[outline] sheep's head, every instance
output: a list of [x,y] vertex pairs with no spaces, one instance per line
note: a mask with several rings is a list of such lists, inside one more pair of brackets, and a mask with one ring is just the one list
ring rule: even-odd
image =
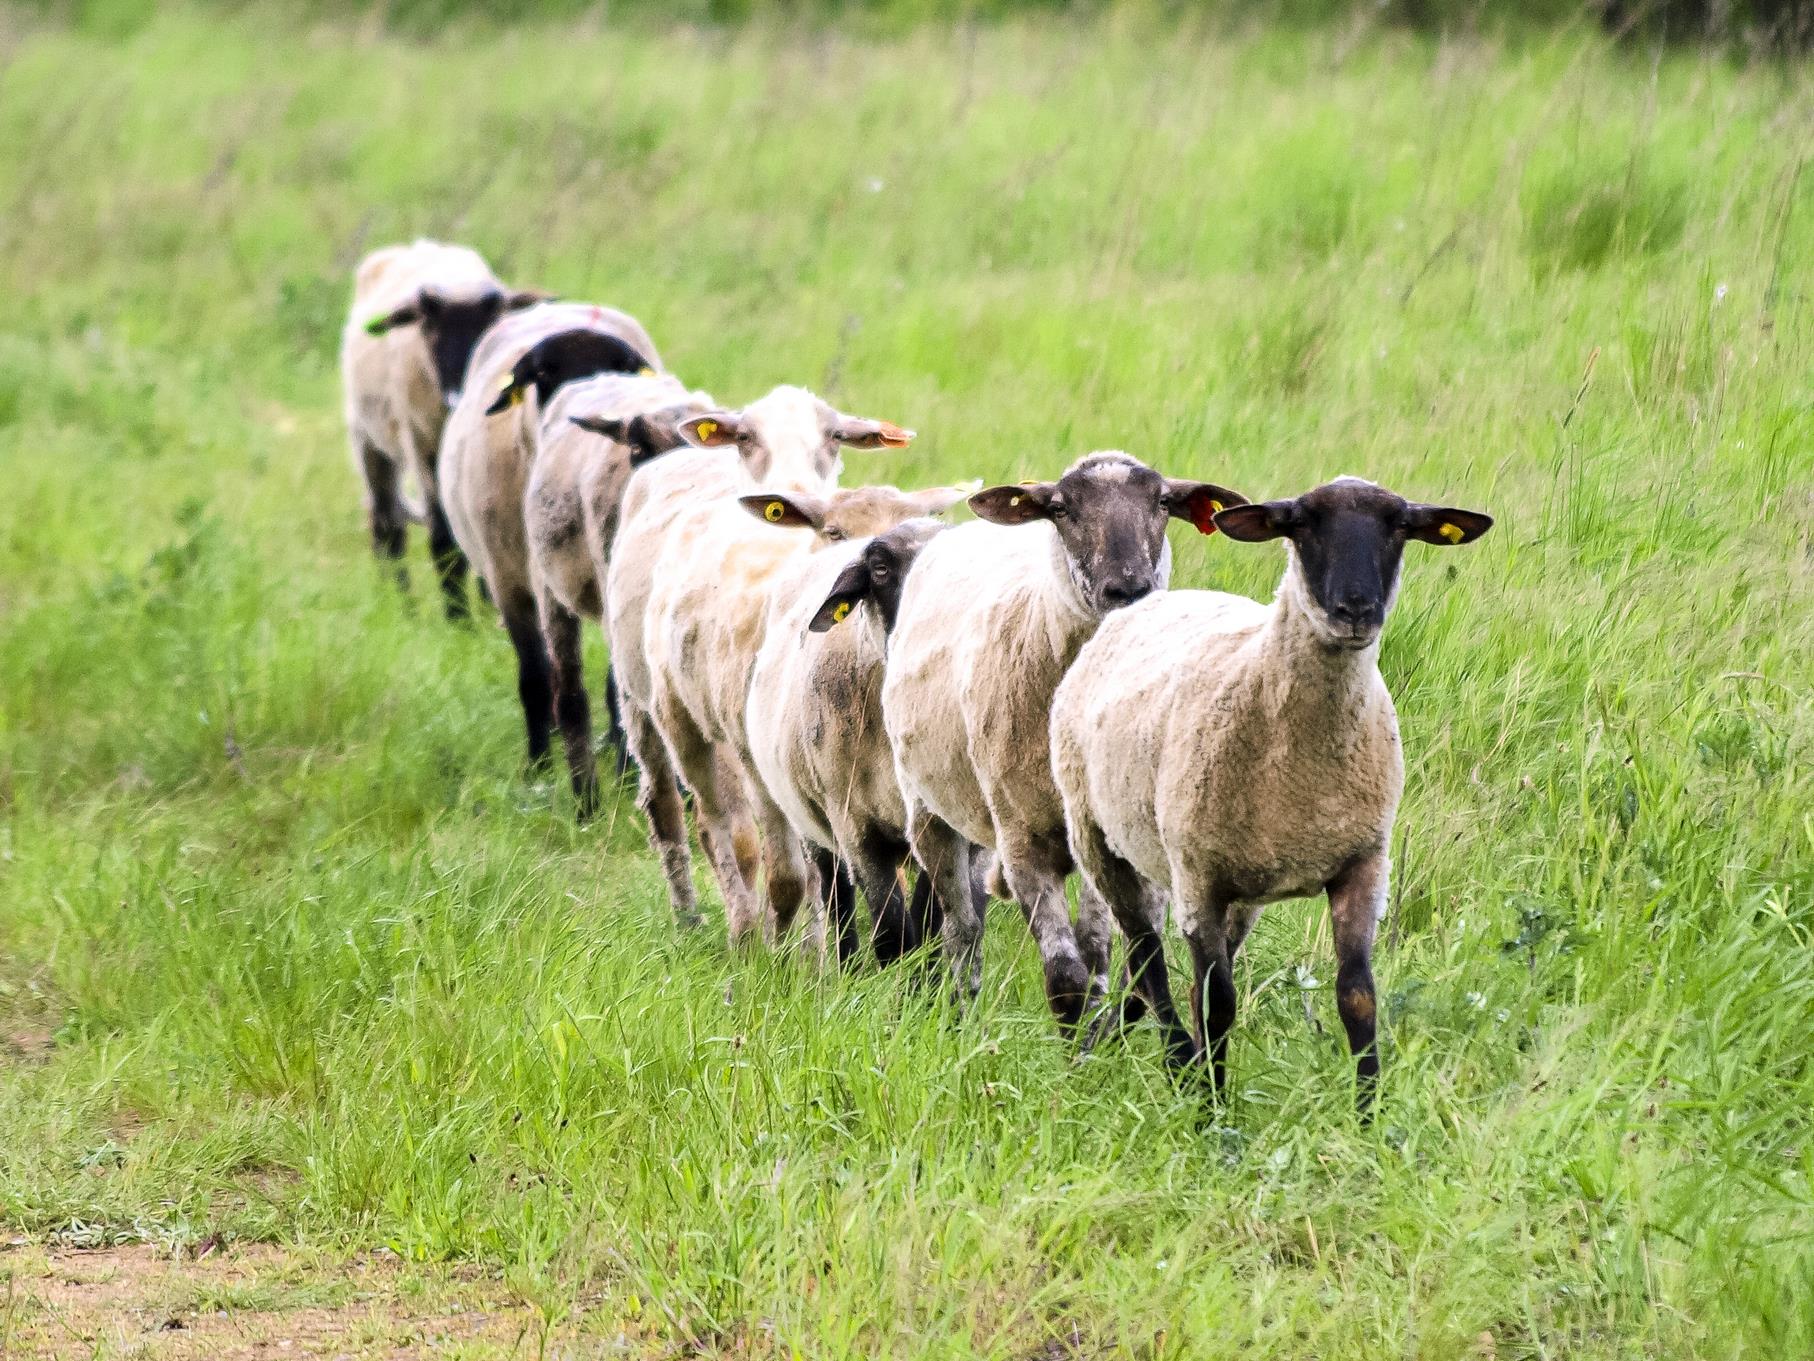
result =
[[494,287],[469,296],[449,297],[431,287],[425,287],[406,303],[365,323],[365,331],[378,337],[403,326],[417,325],[428,348],[436,379],[449,407],[458,400],[470,358],[482,334],[505,313],[548,300],[551,295],[532,290],[505,291]]
[[1000,525],[1019,525],[1039,521],[1051,522],[1072,582],[1083,599],[1099,613],[1129,604],[1164,586],[1170,569],[1165,530],[1169,518],[1185,519],[1206,534],[1215,532],[1214,514],[1225,507],[1246,504],[1246,497],[1216,484],[1170,479],[1125,453],[1110,451],[1085,456],[1055,482],[1033,482],[987,489],[970,498],[970,505],[980,518]]
[[825,491],[835,486],[840,471],[842,448],[905,447],[914,434],[890,423],[845,415],[804,389],[783,385],[739,411],[712,411],[683,422],[679,431],[688,442],[699,448],[735,447],[752,479],[792,490]]
[[893,629],[906,576],[926,543],[946,526],[939,521],[916,517],[870,539],[834,581],[830,592],[808,625],[812,632],[825,632],[844,620],[857,605],[868,604],[875,612],[884,633]]
[[570,418],[575,425],[613,441],[626,449],[631,466],[635,467],[671,451],[688,446],[679,429],[682,422],[711,408],[711,402],[698,393],[686,401],[625,416],[576,415]]
[[823,543],[858,539],[882,533],[911,518],[942,514],[976,490],[976,483],[905,492],[893,486],[881,485],[835,489],[824,495],[799,492],[763,492],[739,497],[740,505],[764,522],[785,528],[811,528]]
[[1491,529],[1492,518],[1479,512],[1412,503],[1379,485],[1346,476],[1295,498],[1232,507],[1215,514],[1215,523],[1232,541],[1259,542],[1283,537],[1289,541],[1293,568],[1303,590],[1305,611],[1318,638],[1330,648],[1362,649],[1376,641],[1397,594],[1403,549],[1410,539],[1445,547],[1474,541]]
[[653,364],[636,349],[615,335],[589,329],[579,328],[544,337],[523,354],[501,379],[499,388],[486,409],[488,414],[497,414],[523,401],[530,387],[535,389],[540,403],[545,406],[558,387],[603,373],[654,374]]

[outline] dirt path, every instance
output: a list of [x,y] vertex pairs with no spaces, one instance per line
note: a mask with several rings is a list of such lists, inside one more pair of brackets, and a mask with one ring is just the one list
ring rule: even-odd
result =
[[261,1245],[244,1245],[182,1261],[144,1245],[77,1251],[15,1244],[0,1250],[0,1357],[92,1361],[241,1361],[246,1358],[449,1358],[466,1361],[565,1355],[564,1348],[544,1348],[541,1321],[495,1281],[472,1271],[414,1268],[382,1255],[343,1259]]

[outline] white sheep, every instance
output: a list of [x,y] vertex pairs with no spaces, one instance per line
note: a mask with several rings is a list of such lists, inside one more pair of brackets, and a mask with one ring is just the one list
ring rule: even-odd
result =
[[[707,394],[689,391],[673,376],[606,373],[562,386],[542,409],[537,440],[524,494],[524,525],[529,551],[529,576],[553,670],[555,715],[584,816],[594,806],[596,785],[589,706],[583,683],[580,622],[589,618],[603,627],[603,570],[614,544],[624,490],[635,465],[685,445],[676,429],[681,421],[716,407]],[[608,739],[618,751],[620,774],[627,768],[628,752],[618,712],[614,679],[608,668],[604,682],[609,714]]]
[[[656,723],[688,782],[711,748],[719,749],[718,767],[732,769],[737,779],[717,786],[718,816],[728,826],[750,817],[757,833],[763,880],[763,906],[758,906],[753,875],[726,885],[727,925],[733,944],[759,929],[778,938],[786,934],[813,884],[798,839],[756,772],[749,748],[746,721],[751,672],[766,632],[773,592],[794,583],[789,567],[827,545],[873,535],[910,518],[941,511],[963,499],[969,488],[955,486],[907,493],[890,486],[864,486],[813,493],[765,491],[713,507],[674,528],[664,548],[648,610],[659,626],[649,632]],[[715,813],[694,785],[696,813],[702,824]],[[739,506],[767,523],[738,517]]]
[[[1327,892],[1334,929],[1337,999],[1366,1105],[1378,1071],[1371,947],[1387,893],[1389,843],[1404,776],[1395,708],[1377,666],[1379,636],[1396,594],[1403,546],[1412,539],[1441,546],[1477,540],[1493,522],[1477,512],[1415,504],[1369,482],[1346,477],[1297,498],[1222,510],[1214,521],[1232,541],[1289,540],[1288,566],[1272,606],[1220,592],[1179,590],[1111,616],[1080,653],[1058,691],[1051,715],[1052,762],[1084,880],[1107,902],[1128,940],[1130,975],[1163,1030],[1168,1058],[1179,1067],[1210,1054],[1216,1091],[1225,1089],[1227,1035],[1236,1014],[1232,961],[1265,902]],[[1168,983],[1161,936],[1167,898],[1190,947],[1194,971],[1192,1033],[1178,1019]]]
[[697,919],[678,784],[683,777],[693,796],[701,842],[722,892],[734,938],[745,934],[758,920],[753,891],[760,845],[749,811],[744,765],[724,737],[733,722],[739,734],[747,688],[747,662],[739,682],[728,659],[753,656],[760,643],[767,599],[753,594],[767,571],[794,551],[792,534],[747,534],[752,527],[735,497],[762,487],[825,497],[835,489],[843,447],[874,448],[906,445],[912,434],[890,424],[843,415],[803,388],[781,387],[738,412],[717,411],[682,422],[680,432],[696,448],[667,455],[636,470],[626,490],[617,539],[605,572],[606,617],[626,736],[640,771],[638,802],[649,818],[652,843],[664,866],[676,915],[687,924]]
[[[845,865],[863,891],[874,917],[873,944],[878,959],[887,963],[919,947],[938,917],[924,876],[910,908],[901,883],[909,851],[905,811],[881,719],[880,688],[888,628],[898,605],[902,583],[922,547],[945,525],[917,516],[871,537],[801,556],[776,573],[764,639],[751,670],[745,727],[750,758],[771,811],[762,830],[766,844],[791,836],[811,847],[819,883],[831,908],[839,957],[848,961],[855,949],[854,895]],[[956,503],[973,486],[920,494],[927,510],[937,512]],[[766,498],[752,496],[745,504],[766,510]],[[832,627],[854,611],[855,617],[842,628]]]
[[[548,757],[557,680],[562,695],[582,694],[577,673],[567,677],[565,668],[577,662],[577,639],[553,661],[563,668],[557,679],[540,627],[524,520],[525,489],[538,447],[541,410],[562,387],[602,372],[636,372],[659,369],[661,360],[646,332],[633,318],[612,309],[573,303],[548,303],[505,317],[486,333],[472,355],[466,388],[450,416],[442,440],[439,487],[451,532],[484,582],[516,652],[519,696],[523,708],[531,764],[542,765]],[[582,813],[590,812],[593,794],[589,753],[570,770]],[[579,715],[570,709],[568,729],[576,729]]]
[[991,488],[972,497],[969,504],[986,523],[961,525],[927,543],[905,585],[881,689],[883,714],[905,803],[914,856],[933,878],[944,906],[944,943],[961,997],[980,987],[982,914],[970,906],[971,844],[995,850],[1008,890],[1026,913],[1043,961],[1047,1001],[1063,1025],[1073,1026],[1106,987],[1110,931],[1105,908],[1085,897],[1074,931],[1063,888],[1071,864],[1060,797],[1051,778],[1047,724],[1052,695],[1075,655],[1108,613],[1165,586],[1170,570],[1167,517],[1183,518],[1213,533],[1212,513],[1245,499],[1215,484],[1170,480],[1122,451],[1089,454],[1056,481]]
[[[373,550],[381,558],[401,563],[408,520],[424,522],[450,617],[465,614],[464,563],[453,540],[437,496],[436,457],[449,408],[460,391],[469,358],[481,334],[503,313],[529,306],[546,296],[538,292],[506,289],[475,250],[428,240],[374,250],[359,263],[340,351],[345,416],[354,464],[364,481]],[[415,478],[425,501],[419,508],[408,504],[401,486],[406,475]]]

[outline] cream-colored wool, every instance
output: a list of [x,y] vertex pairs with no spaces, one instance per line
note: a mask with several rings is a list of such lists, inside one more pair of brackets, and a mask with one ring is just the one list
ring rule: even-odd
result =
[[[746,717],[747,748],[762,790],[795,838],[834,854],[848,866],[877,920],[879,949],[887,956],[918,941],[882,945],[883,914],[905,912],[896,878],[907,845],[906,814],[881,716],[880,695],[887,638],[874,603],[865,600],[845,622],[820,633],[808,629],[842,571],[863,557],[867,539],[801,556],[780,570],[771,589],[766,635],[751,672]],[[915,554],[945,526],[936,520],[914,517],[887,531],[901,572],[910,567]],[[927,509],[942,510],[962,493],[955,489],[928,502]],[[764,836],[771,841],[783,835],[771,820]],[[885,928],[899,936],[901,921]]]
[[369,335],[366,325],[411,300],[426,286],[451,299],[465,299],[504,288],[482,257],[469,248],[420,239],[408,245],[394,245],[370,252],[358,266],[340,353],[345,418],[354,466],[364,480],[374,540],[394,535],[400,545],[404,518],[421,519],[423,510],[403,504],[400,488],[405,477],[413,478],[429,501],[435,496],[435,460],[448,410],[424,338],[414,325]]
[[[1328,892],[1337,958],[1337,1001],[1367,1101],[1377,1066],[1371,947],[1388,892],[1390,842],[1405,775],[1396,713],[1378,666],[1379,639],[1396,594],[1402,550],[1411,539],[1441,545],[1472,541],[1492,525],[1478,512],[1414,505],[1371,483],[1345,477],[1296,499],[1219,512],[1216,523],[1234,538],[1286,538],[1289,563],[1271,606],[1216,591],[1181,591],[1150,598],[1112,616],[1078,655],[1051,708],[1051,752],[1076,859],[1087,884],[1109,904],[1129,940],[1130,966],[1178,1064],[1208,1053],[1222,1087],[1228,1031],[1236,1010],[1231,962],[1265,903]],[[1167,901],[1192,952],[1200,1037],[1179,1022],[1170,996],[1161,941]]]
[[[691,441],[708,447],[665,455],[631,475],[610,562],[604,567],[606,614],[629,748],[643,771],[638,799],[650,818],[652,843],[664,864],[676,913],[684,922],[696,917],[677,782],[681,778],[692,792],[701,841],[724,899],[731,936],[738,940],[758,927],[762,919],[754,892],[761,846],[751,811],[755,802],[742,722],[750,666],[760,645],[767,611],[766,575],[819,538],[812,532],[759,525],[734,498],[759,489],[828,499],[836,488],[843,444],[901,444],[911,437],[893,426],[844,416],[803,388],[780,387],[738,412],[713,412],[681,427]],[[869,500],[864,490],[841,504],[857,517]],[[776,848],[781,870],[770,877],[771,892],[789,868],[786,848]],[[779,884],[786,897],[797,891],[790,883]],[[868,532],[854,519],[847,532]]]
[[[928,543],[906,583],[884,673],[882,707],[916,856],[936,880],[945,909],[945,947],[961,993],[974,993],[981,982],[981,913],[967,911],[971,843],[995,851],[1005,884],[1026,912],[1044,961],[1048,998],[1061,1019],[1074,1022],[1106,985],[1110,931],[1106,908],[1086,894],[1073,928],[1062,886],[1070,865],[1061,800],[1051,778],[1048,725],[1051,698],[1079,650],[1096,631],[1103,617],[1052,522],[1010,526],[976,522],[960,526]],[[1065,474],[1104,488],[1155,475],[1131,456],[1114,451],[1089,455]],[[1169,573],[1170,551],[1163,532],[1166,511],[1156,506],[1150,541],[1156,554],[1143,568],[1161,588]]]

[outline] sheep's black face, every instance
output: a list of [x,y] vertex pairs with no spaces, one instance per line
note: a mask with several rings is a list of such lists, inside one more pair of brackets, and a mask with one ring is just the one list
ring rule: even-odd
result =
[[1390,491],[1364,482],[1332,482],[1297,499],[1290,536],[1313,608],[1313,618],[1324,641],[1335,647],[1358,649],[1371,645],[1378,637],[1397,594],[1403,550],[1407,540],[1409,503]]
[[604,373],[639,373],[653,370],[649,360],[617,336],[581,329],[558,333],[537,343],[517,361],[501,389],[488,408],[488,413],[497,413],[521,400],[529,387],[533,386],[544,407],[560,386]]
[[872,540],[866,545],[863,558],[869,582],[870,600],[886,632],[891,632],[896,622],[906,577],[926,543],[946,526],[927,520],[914,520]]
[[846,618],[855,606],[865,602],[875,610],[885,632],[891,632],[896,621],[906,577],[926,543],[945,527],[942,523],[923,518],[907,521],[865,543],[862,552],[842,570],[829,595],[808,626],[820,633]]
[[1360,650],[1376,642],[1397,594],[1404,547],[1411,538],[1441,546],[1471,542],[1491,528],[1492,518],[1477,512],[1412,503],[1382,487],[1356,478],[1342,478],[1296,498],[1234,508],[1216,514],[1215,524],[1233,539],[1252,542],[1286,536],[1291,542],[1307,602],[1307,614],[1319,638],[1331,648]]
[[1076,587],[1097,610],[1104,613],[1136,601],[1166,586],[1169,573],[1166,532],[1169,511],[1165,503],[1165,481],[1157,471],[1128,458],[1087,459],[1060,478],[1050,514]]
[[996,524],[1017,525],[1043,519],[1053,524],[1072,584],[1090,607],[1101,614],[1136,601],[1166,586],[1171,563],[1165,529],[1171,517],[1191,522],[1204,534],[1215,533],[1214,515],[1227,507],[1247,504],[1243,495],[1213,483],[1169,479],[1123,452],[1095,453],[1079,461],[1056,482],[993,487],[970,497],[970,506],[979,516]]
[[493,291],[472,299],[452,301],[425,292],[419,300],[421,332],[429,349],[437,380],[449,407],[455,404],[464,386],[466,370],[473,352],[482,336],[501,316],[507,304],[503,293]]

